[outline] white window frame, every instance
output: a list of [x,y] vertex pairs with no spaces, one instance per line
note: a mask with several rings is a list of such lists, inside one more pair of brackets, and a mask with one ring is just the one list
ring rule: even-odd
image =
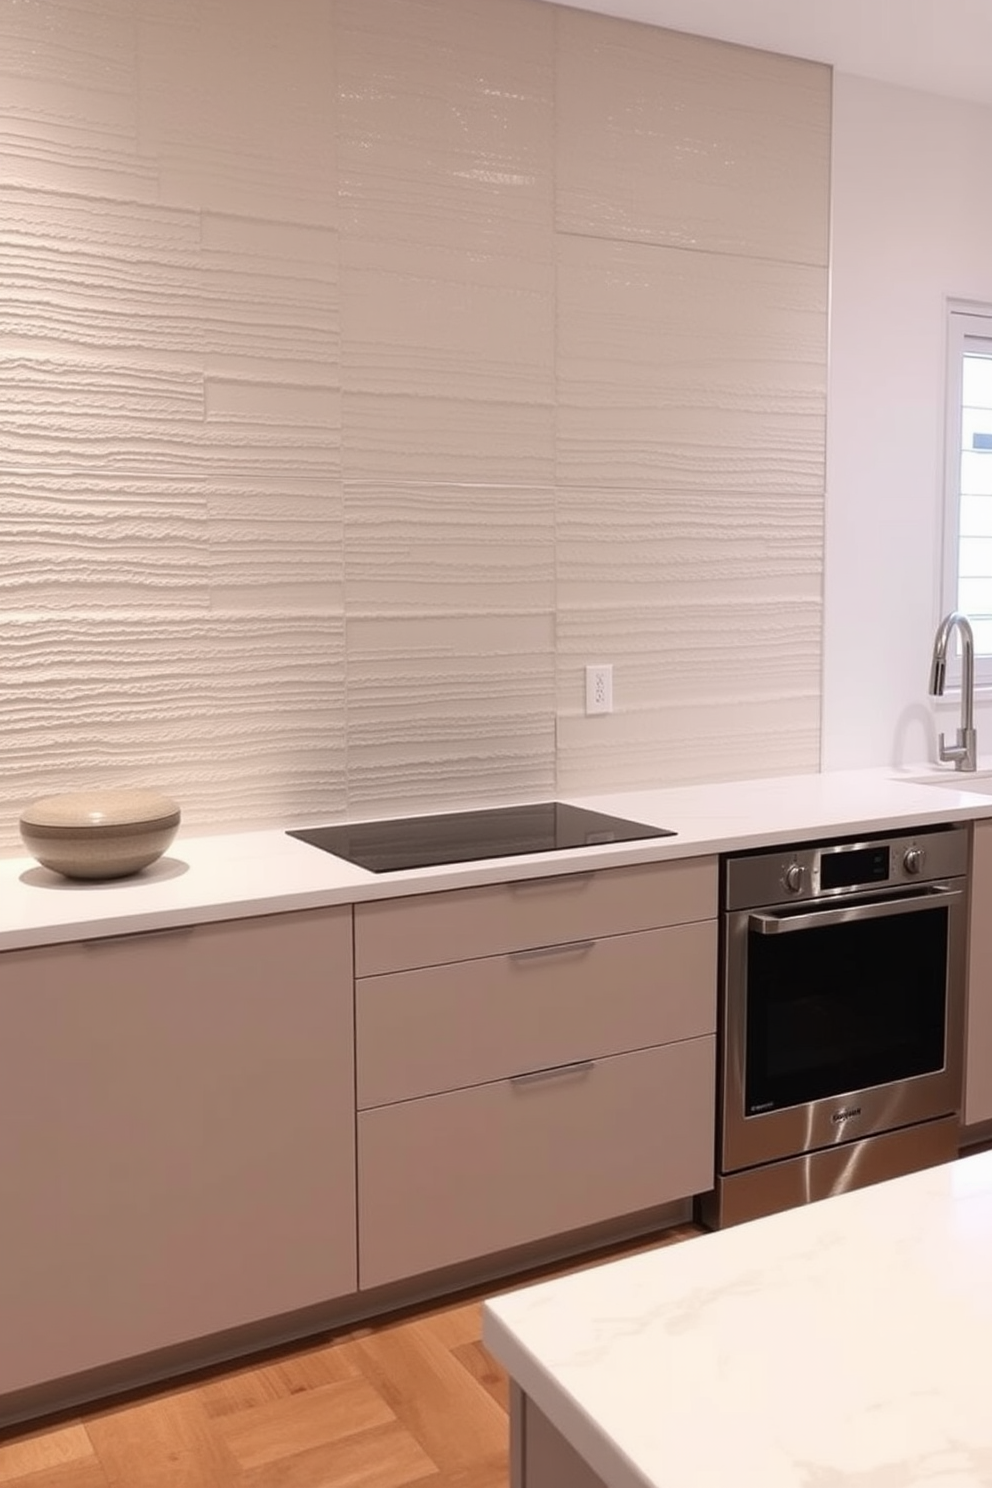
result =
[[[945,450],[942,558],[940,580],[941,616],[958,609],[960,553],[961,433],[963,388],[963,358],[970,345],[985,348],[992,357],[992,306],[972,302],[950,301],[948,307],[945,431]],[[975,653],[975,682],[978,687],[992,689],[992,653]],[[960,688],[960,658],[956,651],[953,660],[949,656],[948,681],[951,690]]]

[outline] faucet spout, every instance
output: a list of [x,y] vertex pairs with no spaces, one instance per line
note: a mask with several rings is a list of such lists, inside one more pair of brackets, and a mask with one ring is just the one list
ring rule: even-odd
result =
[[974,637],[971,623],[965,614],[955,611],[945,616],[939,624],[934,641],[929,686],[930,695],[942,697],[945,687],[947,652],[951,637],[956,630],[960,636],[962,656],[961,717],[954,744],[947,744],[943,732],[939,739],[939,759],[943,762],[952,762],[958,771],[975,771],[977,762],[977,737],[974,725]]

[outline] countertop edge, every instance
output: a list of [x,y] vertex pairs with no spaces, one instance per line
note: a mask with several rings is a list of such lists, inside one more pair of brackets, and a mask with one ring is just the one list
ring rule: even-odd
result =
[[286,835],[289,827],[175,838],[167,856],[132,878],[102,883],[71,883],[27,858],[0,859],[0,950],[21,950],[76,941],[355,904],[611,868],[673,862],[780,845],[896,829],[907,830],[992,817],[992,777],[989,797],[955,789],[945,773],[940,788],[920,783],[920,777],[876,768],[587,796],[561,794],[564,801],[674,830],[677,835],[379,875],[356,867]]

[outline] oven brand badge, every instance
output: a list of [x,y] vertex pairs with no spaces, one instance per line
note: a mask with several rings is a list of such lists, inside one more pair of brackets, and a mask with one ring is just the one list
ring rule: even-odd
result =
[[834,1113],[832,1119],[832,1123],[842,1123],[861,1115],[861,1107],[856,1107],[841,1110]]

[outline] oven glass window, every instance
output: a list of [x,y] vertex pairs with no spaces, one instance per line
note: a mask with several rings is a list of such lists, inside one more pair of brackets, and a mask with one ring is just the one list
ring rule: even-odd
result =
[[945,1046],[945,989],[947,970],[948,910],[935,907],[920,912],[772,935],[748,934],[745,1104],[748,1115],[822,1099],[943,1069]]

